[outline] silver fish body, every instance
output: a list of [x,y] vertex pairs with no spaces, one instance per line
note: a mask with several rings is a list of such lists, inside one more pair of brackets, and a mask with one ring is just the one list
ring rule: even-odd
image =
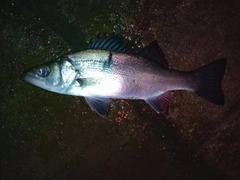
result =
[[[156,42],[148,46],[140,54],[128,53],[124,45],[119,45],[114,48],[102,48],[113,45],[107,41],[113,41],[114,37],[105,40],[103,39],[96,42],[91,48],[71,54],[53,61],[51,61],[30,70],[23,74],[22,78],[28,82],[47,90],[62,94],[78,96],[84,96],[92,109],[102,116],[106,116],[109,102],[109,98],[130,99],[143,99],[158,113],[162,112],[167,114],[168,110],[168,102],[171,97],[171,91],[176,90],[185,90],[193,92],[217,104],[223,104],[223,94],[221,88],[221,81],[224,74],[226,63],[226,59],[220,59],[194,71],[184,72],[172,70],[154,60],[152,57],[147,58],[144,53],[151,48],[152,51],[160,51]],[[161,51],[156,54],[161,58]],[[125,49],[121,51],[118,49]],[[102,45],[96,45],[97,43]]]
[[146,99],[153,96],[157,96],[167,91],[183,89],[186,90],[194,90],[195,82],[196,77],[190,73],[175,71],[159,66],[155,63],[141,57],[132,55],[114,52],[110,52],[102,50],[87,50],[67,56],[70,59],[63,63],[69,64],[74,71],[65,70],[63,66],[61,70],[66,72],[63,79],[70,79],[72,76],[71,85],[67,85],[68,88],[61,92],[65,94],[80,96],[95,96],[126,99]]

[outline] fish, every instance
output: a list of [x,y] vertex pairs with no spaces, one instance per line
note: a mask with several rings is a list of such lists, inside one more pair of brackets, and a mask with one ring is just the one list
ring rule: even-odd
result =
[[221,84],[226,68],[227,59],[223,58],[215,60],[206,65],[191,71],[180,71],[169,68],[167,60],[157,41],[155,40],[135,53],[118,35],[113,34],[108,36],[104,35],[89,43],[85,49],[65,55],[37,66],[28,70],[21,75],[21,79],[31,84],[52,92],[68,95],[84,97],[90,108],[104,118],[108,113],[109,103],[111,98],[118,99],[127,99],[144,100],[155,111],[169,116],[169,103],[175,90],[184,90],[189,91],[217,105],[224,105],[224,96]]

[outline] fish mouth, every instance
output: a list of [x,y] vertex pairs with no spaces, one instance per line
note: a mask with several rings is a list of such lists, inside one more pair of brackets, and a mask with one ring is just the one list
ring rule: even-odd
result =
[[36,76],[34,79],[34,75],[28,71],[26,72],[25,72],[20,75],[20,79],[23,81],[25,81],[29,83],[32,83],[35,78],[36,80]]
[[27,82],[32,84],[33,80],[33,79],[26,74],[22,74],[20,77],[20,80]]
[[27,81],[28,82],[27,78],[26,77],[26,73],[24,73],[20,75],[19,79],[23,81]]
[[28,72],[30,71],[23,73],[20,77],[21,80],[29,83],[36,86],[43,88],[45,85],[45,81],[37,77],[36,78],[36,74],[32,72]]

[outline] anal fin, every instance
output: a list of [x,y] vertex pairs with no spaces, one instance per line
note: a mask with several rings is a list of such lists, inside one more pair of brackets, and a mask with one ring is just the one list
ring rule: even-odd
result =
[[166,92],[158,96],[156,96],[146,99],[145,102],[149,104],[157,113],[163,113],[164,115],[168,115],[169,106],[169,102],[171,98],[173,93],[169,91],[170,92]]

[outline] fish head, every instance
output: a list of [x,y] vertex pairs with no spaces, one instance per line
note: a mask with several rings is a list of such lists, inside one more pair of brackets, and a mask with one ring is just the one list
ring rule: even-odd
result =
[[67,89],[71,83],[76,79],[77,73],[69,59],[65,58],[59,58],[59,59],[42,64],[36,67],[32,68],[28,70],[22,74],[21,79],[29,83],[39,87],[46,90],[58,93],[65,94],[66,94]]

